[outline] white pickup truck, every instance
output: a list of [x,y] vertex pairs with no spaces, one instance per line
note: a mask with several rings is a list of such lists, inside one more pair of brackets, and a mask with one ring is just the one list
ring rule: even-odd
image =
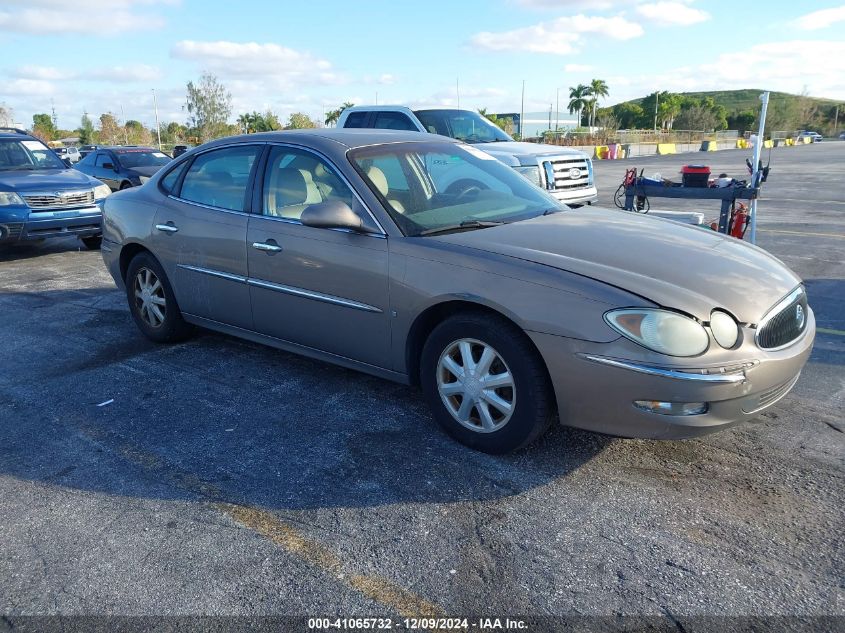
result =
[[416,131],[443,135],[471,144],[516,170],[560,201],[573,206],[591,204],[597,200],[597,190],[594,183],[592,161],[584,152],[558,146],[515,141],[498,127],[477,112],[468,110],[441,108],[412,109],[402,106],[357,106],[344,109],[337,123],[337,128],[372,128]]

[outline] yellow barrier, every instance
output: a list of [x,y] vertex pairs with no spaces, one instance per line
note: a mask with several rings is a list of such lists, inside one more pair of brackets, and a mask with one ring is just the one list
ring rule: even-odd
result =
[[786,145],[789,146],[794,146],[795,142],[794,138],[787,138],[786,141]]
[[706,140],[702,142],[700,151],[717,151],[717,142],[713,140]]
[[657,143],[657,155],[673,154],[677,153],[675,143]]
[[774,145],[773,140],[769,139],[768,140],[764,140],[763,148],[772,148]]
[[607,159],[609,151],[609,146],[596,146],[595,151],[595,159]]
[[736,142],[736,148],[740,149],[744,149],[748,147],[748,144],[747,140],[743,138],[739,138]]

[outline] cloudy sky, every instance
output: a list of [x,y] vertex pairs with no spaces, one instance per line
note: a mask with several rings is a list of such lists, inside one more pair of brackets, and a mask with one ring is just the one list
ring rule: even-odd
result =
[[750,88],[777,90],[845,100],[845,4],[826,1],[644,0],[376,0],[309,2],[237,0],[0,0],[0,104],[13,109],[16,121],[30,127],[32,113],[56,110],[61,128],[76,128],[83,111],[96,115],[108,111],[150,124],[154,121],[153,92],[155,88],[162,121],[184,121],[185,84],[205,70],[217,75],[232,93],[234,114],[270,108],[283,116],[298,110],[317,118],[344,101],[359,103],[457,104],[459,87],[461,106],[502,111],[518,111],[522,81],[526,82],[526,111],[545,110],[571,86],[598,76],[611,86],[607,105],[659,89],[675,91]]

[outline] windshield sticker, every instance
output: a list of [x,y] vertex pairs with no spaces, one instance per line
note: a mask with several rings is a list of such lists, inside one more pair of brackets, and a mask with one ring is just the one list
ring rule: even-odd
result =
[[469,145],[461,145],[460,147],[469,153],[473,156],[479,159],[486,160],[496,160],[494,157],[476,148]]
[[167,158],[167,157],[164,153],[160,152],[153,152],[153,154],[152,155],[158,158]]
[[44,151],[48,149],[45,145],[38,141],[28,140],[23,140],[21,142],[25,148],[30,149],[28,150]]

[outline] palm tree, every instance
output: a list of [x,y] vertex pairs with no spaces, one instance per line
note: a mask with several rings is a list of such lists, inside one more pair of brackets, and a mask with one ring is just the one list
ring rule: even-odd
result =
[[591,106],[590,123],[591,128],[594,125],[595,121],[598,100],[602,97],[607,97],[609,94],[609,89],[607,83],[601,79],[593,79],[588,88],[588,94],[592,97],[589,101]]
[[587,105],[587,97],[589,94],[589,86],[582,84],[578,84],[578,86],[569,88],[570,92],[569,94],[570,100],[568,106],[568,110],[570,114],[577,113],[577,127],[582,126],[582,114]]
[[343,103],[340,107],[334,110],[327,112],[325,121],[325,125],[328,126],[336,124],[344,110],[351,107],[354,107],[354,103],[348,101]]

